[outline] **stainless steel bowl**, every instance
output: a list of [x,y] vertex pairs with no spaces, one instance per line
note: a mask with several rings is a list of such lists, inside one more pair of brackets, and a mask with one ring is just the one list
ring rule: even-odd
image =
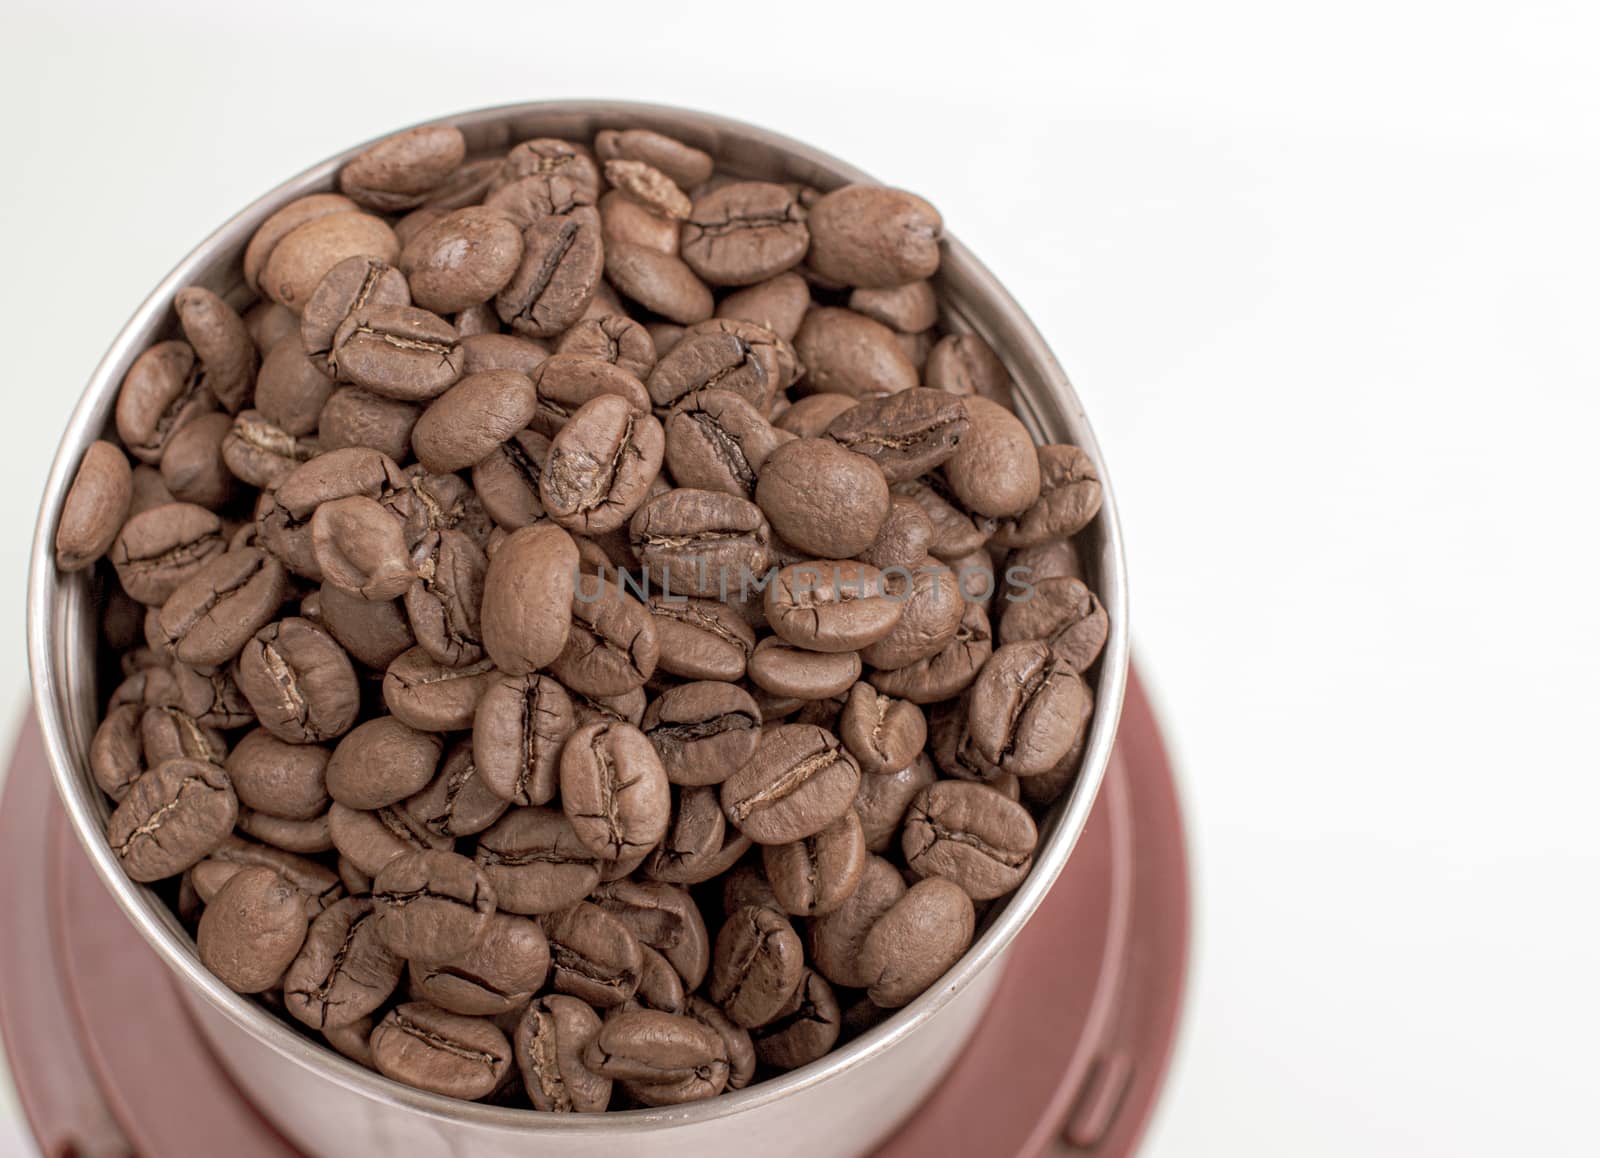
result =
[[[251,300],[239,273],[242,251],[257,226],[281,205],[304,194],[333,188],[336,171],[360,146],[298,174],[251,205],[207,238],[162,281],[125,326],[94,373],[61,441],[44,494],[33,545],[28,609],[29,655],[36,709],[61,800],[95,868],[127,916],[173,971],[175,983],[222,1061],[266,1116],[299,1147],[318,1155],[508,1156],[533,1152],[565,1158],[671,1156],[860,1154],[880,1140],[931,1090],[976,1022],[1000,975],[1005,950],[1058,878],[1086,821],[1106,768],[1123,701],[1128,659],[1126,580],[1116,507],[1103,460],[1077,397],[1039,333],[995,278],[956,240],[948,237],[937,283],[945,328],[980,333],[999,353],[1015,377],[1019,411],[1038,437],[1075,443],[1095,459],[1104,487],[1102,512],[1081,539],[1092,580],[1109,614],[1111,631],[1095,684],[1097,706],[1081,775],[1044,824],[1034,870],[942,981],[882,1025],[811,1065],[745,1090],[688,1106],[588,1116],[548,1114],[455,1101],[394,1083],[301,1036],[257,1004],[230,991],[200,964],[191,938],[152,890],[125,877],[102,836],[109,810],[89,771],[87,754],[96,716],[96,611],[87,577],[56,572],[51,549],[66,493],[83,452],[109,425],[119,384],[137,353],[174,330],[172,295],[183,285],[204,283],[241,308]],[[824,189],[869,178],[859,170],[804,144],[730,119],[644,104],[572,101],[506,106],[442,119],[463,129],[473,153],[501,150],[530,137],[555,136],[586,140],[605,127],[648,127],[711,151],[721,165],[751,177],[801,181]],[[937,203],[938,189],[920,190]]]

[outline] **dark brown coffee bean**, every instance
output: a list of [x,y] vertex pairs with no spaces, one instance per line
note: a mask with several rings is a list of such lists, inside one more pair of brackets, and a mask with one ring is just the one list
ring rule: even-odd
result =
[[382,689],[385,704],[396,717],[413,727],[425,731],[449,731],[469,729],[478,704],[495,669],[489,659],[457,668],[442,666],[421,647],[416,647],[396,658],[387,668]]
[[910,764],[895,773],[864,775],[853,807],[861,821],[866,846],[869,852],[881,854],[894,844],[912,800],[921,790],[934,782],[936,777],[933,762],[920,751]]
[[500,670],[511,675],[527,675],[550,663],[561,653],[567,638],[578,563],[577,546],[564,529],[544,523],[514,531],[499,548],[488,567],[480,616],[484,647]]
[[540,365],[533,376],[538,395],[537,409],[530,422],[532,429],[548,437],[554,437],[586,403],[603,395],[615,395],[625,400],[632,409],[640,413],[649,413],[650,399],[639,379],[630,372],[597,357],[574,353],[559,353]]
[[409,819],[426,831],[450,840],[475,834],[490,826],[505,812],[507,803],[489,790],[478,775],[472,756],[470,740],[463,738],[455,743],[445,755],[433,780],[423,789],[406,800],[402,806]]
[[933,532],[927,553],[941,559],[949,560],[962,557],[982,548],[987,538],[987,532],[978,525],[971,516],[952,503],[949,498],[922,479],[894,484],[893,494],[911,499],[921,508],[931,523]]
[[703,883],[728,871],[752,846],[750,839],[727,823],[714,786],[680,788],[675,791],[674,809],[666,835],[644,864],[644,872],[652,879],[682,885]]
[[290,570],[309,579],[321,580],[310,524],[317,507],[328,501],[360,495],[394,506],[400,493],[409,490],[407,479],[395,462],[380,452],[360,446],[324,453],[300,466],[283,478],[275,491],[264,492],[256,507],[257,539],[259,544],[279,557]]
[[599,1008],[613,1008],[628,1001],[637,989],[642,961],[639,942],[632,932],[615,916],[592,903],[580,902],[547,917],[545,926],[550,945],[553,969],[552,984],[557,991],[578,997]]
[[550,666],[551,674],[573,691],[590,696],[615,696],[643,686],[655,672],[659,651],[654,619],[639,601],[597,576],[581,577],[575,584],[570,631],[563,651]]
[[853,759],[839,747],[838,738],[812,725],[783,725],[767,730],[754,756],[721,786],[721,801],[730,821],[759,844],[784,844],[811,836],[842,816],[851,806],[861,774]]
[[464,377],[430,405],[417,422],[411,438],[417,459],[429,470],[440,474],[465,469],[485,459],[496,447],[527,425],[536,411],[536,396],[533,384],[523,373],[498,369]]
[[711,317],[714,305],[711,291],[680,258],[635,245],[617,244],[606,248],[604,255],[604,274],[622,295],[649,310],[679,324],[691,325]]
[[174,758],[146,772],[134,782],[107,822],[106,834],[114,855],[130,878],[142,882],[160,880],[183,872],[217,848],[231,831],[238,812],[237,798],[224,770],[208,761]]
[[623,923],[641,943],[663,954],[689,990],[697,989],[705,977],[711,961],[711,946],[705,923],[697,906],[687,891],[665,883],[620,880],[599,886],[591,900]]
[[809,395],[796,401],[773,419],[775,427],[803,438],[815,438],[822,437],[833,420],[859,403],[859,399],[847,394],[823,392]]
[[541,214],[524,226],[522,260],[510,279],[494,300],[500,319],[521,334],[536,338],[556,336],[580,320],[600,285],[605,258],[598,213],[590,206],[577,206],[566,212]]
[[1025,808],[986,784],[951,780],[931,785],[916,797],[906,818],[902,843],[907,865],[922,877],[942,877],[957,884],[975,901],[991,900],[1014,890],[1028,873],[1039,837],[1033,820]]
[[974,749],[984,759],[1006,771],[1022,777],[1047,772],[1062,760],[1083,726],[1084,704],[1091,694],[1079,675],[1043,642],[1007,644],[994,652],[973,685],[968,717]]
[[89,760],[91,772],[98,786],[115,802],[120,802],[126,795],[131,784],[146,771],[139,731],[141,717],[145,710],[141,703],[124,703],[111,706],[97,728],[90,746]]
[[359,706],[360,690],[348,657],[331,636],[308,621],[294,616],[262,628],[246,643],[238,661],[238,684],[264,728],[289,743],[316,743],[337,738],[352,726]]
[[919,334],[933,327],[938,322],[938,300],[931,284],[924,279],[892,287],[854,289],[849,298],[849,308],[873,318],[901,334]]
[[708,995],[735,1023],[747,1028],[763,1025],[775,1018],[798,986],[804,966],[803,945],[785,916],[767,907],[748,906],[731,914],[716,938]]
[[397,657],[417,645],[402,608],[397,601],[372,602],[325,584],[316,594],[317,616],[312,616],[302,609],[302,615],[315,621],[332,635],[356,662],[376,671],[384,671]]
[[1000,619],[999,634],[1002,644],[1038,639],[1048,644],[1054,653],[1080,674],[1088,669],[1100,655],[1108,636],[1109,624],[1105,609],[1091,590],[1077,578],[1061,577],[1042,580],[1032,585],[1032,597],[1008,604]]
[[860,969],[867,982],[868,995],[877,1005],[899,1009],[926,990],[963,955],[971,943],[975,922],[971,899],[958,885],[937,877],[918,882],[873,924],[860,949]]
[[473,486],[484,507],[499,526],[512,530],[531,525],[547,518],[539,492],[539,482],[549,450],[549,440],[532,430],[523,430],[505,441],[472,469]]
[[581,842],[598,856],[614,860],[646,853],[660,841],[670,815],[670,789],[660,760],[648,739],[634,726],[621,723],[597,723],[583,726],[573,733],[563,750],[560,763],[561,802]]
[[727,295],[717,306],[716,317],[754,323],[772,332],[786,342],[792,342],[811,301],[809,287],[799,274],[788,272]]
[[160,468],[164,482],[175,499],[215,509],[224,506],[233,496],[236,483],[224,460],[222,449],[224,441],[233,427],[233,419],[225,413],[211,412],[197,417],[175,433],[169,441],[162,456]]
[[704,998],[690,995],[685,1005],[684,1013],[717,1034],[721,1038],[728,1057],[727,1089],[742,1089],[753,1079],[757,1060],[749,1031],[734,1023],[716,1006]]
[[954,638],[959,629],[966,607],[959,576],[930,556],[910,571],[909,584],[905,571],[890,572],[884,576],[891,598],[898,599],[902,613],[892,629],[886,636],[862,649],[863,660],[881,671],[906,667],[939,654]]
[[360,208],[347,197],[333,193],[317,193],[295,199],[268,217],[251,238],[242,257],[242,267],[246,283],[252,292],[261,290],[260,276],[272,252],[282,240],[300,226],[319,217],[355,212]]
[[412,306],[410,289],[403,274],[388,262],[371,256],[357,255],[346,259],[333,266],[321,280],[302,311],[299,331],[302,354],[313,368],[331,376],[335,372],[330,360],[337,336],[348,320],[376,308]]
[[608,364],[642,382],[655,366],[657,359],[654,344],[643,325],[624,315],[611,315],[579,322],[562,335],[557,347],[557,353],[593,358]]
[[240,803],[249,809],[290,820],[307,820],[325,813],[329,800],[326,778],[330,755],[327,749],[312,745],[286,743],[260,727],[241,738],[226,759],[225,766]]
[[624,525],[645,499],[650,483],[660,469],[665,441],[660,423],[652,416],[639,413],[623,398],[605,393],[584,404],[554,437],[541,479],[540,497],[548,515],[566,529],[588,535],[601,534]]
[[207,387],[229,413],[237,413],[248,400],[257,368],[257,352],[243,321],[235,310],[211,290],[196,285],[178,291],[174,298],[174,306],[186,339],[195,352],[203,368]]
[[914,501],[902,495],[892,494],[889,513],[876,539],[861,555],[863,561],[885,571],[896,568],[912,571],[926,560],[933,533],[932,522]]
[[423,790],[433,778],[443,751],[443,740],[435,734],[414,729],[391,715],[363,721],[343,737],[326,763],[327,792],[334,800],[351,809],[373,810],[392,805]]
[[139,723],[140,740],[146,765],[153,768],[171,759],[199,759],[223,766],[227,756],[227,743],[217,729],[200,725],[195,718],[178,708],[168,705],[152,705],[145,708]]
[[812,238],[807,263],[822,277],[849,286],[879,288],[895,286],[932,276],[940,264],[938,243],[943,223],[937,210],[921,198],[903,191],[879,186],[849,185],[822,196],[810,208],[808,222]]
[[607,1019],[585,1050],[584,1063],[592,1072],[624,1082],[631,1096],[646,1105],[673,1105],[714,1096],[725,1087],[728,1073],[727,1051],[720,1034],[693,1018],[653,1010],[624,1011]]
[[739,768],[753,755],[760,739],[761,716],[753,699],[739,687],[717,682],[694,682],[671,688],[652,702],[644,718],[643,731],[658,751],[669,781],[684,786],[719,784]]
[[388,136],[370,146],[342,167],[339,176],[340,191],[360,203],[381,212],[402,211],[422,202],[424,197],[443,183],[459,168],[466,155],[466,141],[461,131],[453,126],[423,125]]
[[894,629],[906,605],[887,591],[882,573],[867,564],[846,560],[825,559],[791,565],[780,570],[763,597],[767,620],[775,632],[793,646],[828,653],[857,651],[884,638]]
[[896,772],[912,762],[924,746],[927,736],[926,721],[920,709],[914,704],[885,695],[866,683],[858,683],[852,687],[839,724],[839,732],[845,745],[865,773],[884,775]]
[[370,257],[391,264],[398,259],[400,245],[392,229],[378,217],[362,212],[337,212],[316,217],[296,226],[279,240],[267,257],[260,275],[260,288],[269,298],[298,312],[304,309],[325,276],[342,261],[352,257]]
[[324,451],[336,451],[347,448],[364,447],[382,453],[397,462],[409,458],[412,432],[423,410],[414,403],[388,398],[352,386],[335,391],[322,410],[319,420],[317,444]]
[[425,310],[406,306],[369,306],[347,316],[334,337],[328,360],[337,378],[389,398],[413,402],[439,397],[462,376],[462,359],[458,331],[445,320]]
[[1041,477],[1041,493],[1037,501],[1015,518],[1002,520],[995,527],[993,542],[1011,548],[1031,547],[1073,535],[1093,521],[1101,506],[1101,485],[1092,460],[1080,449],[1066,444],[1039,447],[1038,455]]
[[841,1010],[831,986],[819,973],[807,968],[790,999],[772,1021],[751,1033],[757,1058],[764,1064],[780,1070],[791,1070],[817,1060],[834,1047],[840,1035],[842,1020]]
[[201,962],[236,993],[258,993],[274,987],[297,956],[306,937],[309,922],[301,893],[288,881],[268,868],[251,866],[238,871],[207,904],[198,926],[197,945]]
[[827,428],[828,436],[845,447],[874,460],[890,483],[915,479],[946,462],[954,453],[970,427],[964,401],[935,390],[911,389],[883,397],[866,400],[835,418]]
[[374,1065],[385,1076],[423,1090],[469,1100],[483,1098],[497,1090],[511,1067],[512,1050],[504,1035],[490,1020],[450,1013],[423,1002],[402,1004],[388,1013],[372,1032],[371,1049]]
[[257,548],[249,547],[212,557],[184,581],[163,604],[158,615],[159,644],[183,662],[197,668],[210,669],[228,662],[240,652],[252,635],[269,622],[285,599],[287,578],[280,561]]
[[663,596],[682,595],[721,598],[750,593],[770,565],[770,530],[758,506],[731,495],[679,487],[643,503],[629,523],[630,540],[640,559],[661,586]]
[[301,438],[315,433],[324,407],[336,388],[330,375],[311,361],[297,335],[289,335],[270,350],[263,362],[254,395],[254,409],[264,423],[292,438]]
[[[790,645],[774,636],[760,642],[752,654],[748,667],[749,679],[763,690],[777,696],[794,697],[804,701],[828,699],[844,692],[862,676],[862,664],[859,652],[822,653]],[[771,713],[763,708],[764,719],[772,719]]]
[[982,397],[972,396],[965,400],[971,422],[968,435],[941,469],[944,478],[961,505],[975,514],[999,518],[1021,515],[1040,498],[1039,456],[1026,429],[1011,411]]
[[849,310],[830,307],[815,307],[808,312],[795,337],[795,350],[807,369],[807,380],[813,390],[848,394],[860,399],[895,393],[918,386],[918,371],[898,344],[894,332],[877,321]]
[[203,369],[197,362],[193,348],[185,341],[169,341],[155,344],[137,357],[121,384],[115,408],[115,430],[130,454],[144,463],[157,464],[172,437],[187,424],[218,407],[215,397],[205,383]]
[[442,314],[457,312],[492,298],[508,283],[520,264],[523,247],[522,232],[506,216],[493,210],[474,206],[454,210],[421,230],[407,242],[400,256],[399,267],[408,279],[413,300],[423,308]]
[[294,1017],[314,1029],[330,1029],[353,1024],[379,1008],[397,988],[404,964],[379,937],[370,897],[349,897],[335,903],[313,921],[303,947],[284,975],[285,1006]]
[[448,666],[461,667],[477,663],[483,658],[479,612],[487,567],[487,557],[470,536],[462,531],[449,529],[430,534],[411,556],[416,577],[405,593],[405,608],[417,640],[433,659]]
[[96,440],[86,451],[63,506],[55,537],[56,566],[63,571],[75,571],[87,568],[104,555],[123,526],[132,500],[132,473],[126,456],[114,444]]
[[771,278],[794,267],[803,259],[810,242],[804,213],[791,190],[781,185],[754,181],[725,185],[697,199],[689,213],[682,232],[681,252],[684,260],[706,283],[722,286],[746,286]]
[[421,963],[444,962],[464,955],[483,941],[496,907],[496,892],[483,870],[468,858],[445,851],[418,851],[401,855],[388,862],[376,876],[373,886],[373,905],[380,937],[397,955]]
[[765,461],[756,490],[756,500],[777,535],[797,549],[816,558],[849,558],[870,547],[888,514],[890,492],[881,472],[872,461],[825,439],[799,438],[775,448]]
[[226,548],[220,521],[214,513],[193,504],[175,502],[155,507],[128,518],[109,548],[108,556],[126,593],[147,606],[163,605],[175,590]]
[[816,969],[835,985],[862,989],[872,982],[873,975],[865,971],[861,949],[876,924],[908,891],[898,869],[880,856],[869,856],[857,888],[839,908],[818,918],[811,926],[810,942],[811,960]]
[[721,389],[702,389],[685,397],[665,418],[665,462],[679,486],[729,493],[747,499],[753,499],[757,477],[770,452],[790,437],[772,427],[755,407],[737,394]]
[[592,1008],[576,998],[551,993],[532,1003],[519,1021],[513,1036],[513,1048],[527,1095],[537,1111],[591,1113],[606,1110],[612,1091],[612,1080],[590,1070],[583,1062],[583,1055],[603,1024]]
[[599,881],[598,858],[579,841],[569,821],[561,810],[542,808],[514,808],[479,836],[475,858],[495,887],[500,907],[506,911],[528,915],[551,913],[583,900]]
[[796,916],[817,916],[837,909],[854,892],[860,881],[867,855],[864,833],[859,818],[853,809],[817,833],[800,841],[779,845],[767,845],[762,848],[763,866],[775,896],[786,912]]
[[403,524],[394,511],[365,496],[356,495],[319,504],[310,521],[312,548],[324,583],[361,598],[379,602],[393,599],[405,592],[416,579],[416,569],[410,557]]
[[242,319],[259,355],[264,357],[283,337],[299,334],[299,318],[293,311],[275,302],[261,300],[245,311]]
[[957,395],[981,397],[1007,408],[1010,404],[1010,376],[1004,365],[987,342],[975,334],[951,334],[940,339],[928,353],[924,374],[927,387]]
[[548,218],[563,219],[593,217],[594,199],[592,188],[569,175],[553,172],[534,172],[514,179],[506,172],[507,181],[490,191],[484,199],[485,207],[502,212],[523,229]]
[[559,752],[576,725],[571,698],[560,684],[545,675],[501,676],[492,681],[479,702],[473,723],[473,755],[483,785],[502,799],[518,805],[543,804],[553,798],[559,783]]
[[800,365],[794,350],[775,334],[753,323],[726,319],[714,319],[695,325],[662,357],[646,382],[652,400],[659,409],[667,410],[698,390],[713,388],[739,395],[760,413],[765,415],[778,395],[800,375]]

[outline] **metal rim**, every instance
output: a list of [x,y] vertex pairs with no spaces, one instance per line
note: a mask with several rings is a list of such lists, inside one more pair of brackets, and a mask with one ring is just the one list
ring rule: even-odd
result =
[[[51,771],[79,842],[123,912],[182,981],[237,1025],[279,1053],[325,1075],[329,1080],[377,1101],[397,1104],[432,1118],[530,1134],[650,1130],[710,1121],[753,1109],[826,1082],[894,1046],[947,1004],[1002,953],[1054,884],[1087,820],[1107,767],[1126,688],[1129,655],[1126,567],[1112,486],[1088,420],[1065,374],[1032,323],[993,275],[960,242],[946,234],[940,275],[942,304],[984,301],[999,320],[984,334],[1013,370],[1020,364],[1035,367],[1027,382],[1035,427],[1054,428],[1080,446],[1097,464],[1104,496],[1097,524],[1099,593],[1111,624],[1096,687],[1096,708],[1080,772],[1064,807],[1059,804],[1032,871],[958,963],[935,986],[866,1034],[817,1061],[744,1090],[685,1106],[572,1116],[471,1103],[407,1087],[314,1044],[253,1002],[229,990],[200,963],[192,942],[149,886],[134,884],[115,862],[101,830],[103,802],[86,768],[79,770],[67,724],[68,706],[55,659],[63,643],[58,613],[67,597],[53,559],[53,541],[61,507],[83,451],[106,426],[123,373],[168,314],[174,293],[248,238],[262,219],[295,196],[331,188],[337,169],[370,142],[355,146],[292,177],[220,226],[167,274],[120,332],[91,377],[70,419],[48,477],[32,544],[27,610],[29,659],[34,702]],[[428,121],[489,138],[521,121],[656,127],[661,131],[756,149],[826,186],[871,178],[818,149],[740,121],[673,107],[629,102],[561,101],[503,105]]]

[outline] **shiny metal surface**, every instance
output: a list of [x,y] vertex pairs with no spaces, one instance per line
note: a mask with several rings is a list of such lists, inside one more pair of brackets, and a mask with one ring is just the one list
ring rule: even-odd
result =
[[[938,284],[946,328],[979,332],[999,351],[1017,383],[1018,410],[1038,435],[1082,446],[1100,469],[1105,498],[1100,515],[1083,537],[1087,565],[1110,618],[1110,634],[1095,684],[1097,706],[1081,775],[1044,825],[1034,871],[940,983],[879,1027],[814,1064],[743,1091],[689,1106],[583,1117],[464,1103],[400,1086],[309,1041],[256,1004],[232,993],[201,966],[190,938],[152,890],[125,878],[101,835],[109,809],[88,771],[87,751],[94,730],[96,617],[86,576],[56,574],[51,547],[64,497],[84,448],[107,428],[120,381],[136,354],[174,329],[170,300],[184,284],[206,284],[241,307],[249,300],[238,270],[242,250],[258,224],[289,199],[332,187],[336,171],[358,146],[293,178],[248,207],[205,240],[160,283],[112,344],[69,422],[47,483],[34,539],[28,603],[29,661],[45,750],[71,825],[122,910],[172,969],[201,1026],[264,1113],[306,1150],[323,1154],[383,1154],[399,1146],[409,1155],[557,1155],[716,1155],[743,1152],[758,1138],[764,1153],[856,1154],[880,1138],[931,1088],[974,1023],[999,976],[996,962],[1065,866],[1104,776],[1122,704],[1128,665],[1127,585],[1113,489],[1089,424],[1068,381],[1036,329],[995,279],[958,241],[948,237]],[[591,137],[597,128],[639,126],[666,132],[714,153],[722,165],[748,176],[803,181],[825,188],[868,177],[859,170],[787,138],[720,117],[656,106],[609,102],[561,102],[501,107],[440,119],[463,129],[472,152],[500,149],[532,136]],[[938,204],[937,188],[919,191]]]

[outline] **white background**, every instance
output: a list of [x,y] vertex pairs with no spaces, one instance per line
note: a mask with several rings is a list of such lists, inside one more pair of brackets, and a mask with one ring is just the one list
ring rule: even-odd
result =
[[6,331],[0,646],[10,656],[0,701],[23,708],[23,574],[37,490],[78,388],[127,313],[186,250],[259,191],[346,144],[434,114],[519,99],[604,95],[702,106],[799,136],[928,197],[1031,312],[1078,384],[1111,465],[1128,536],[1139,664],[1153,681],[1180,764],[1194,854],[1198,920],[1190,1000],[1174,1074],[1147,1146],[1151,1155],[1594,1154],[1600,875],[1595,593],[1600,287],[1600,24],[1594,4],[1188,2],[1006,5],[740,4],[576,4],[278,4],[166,3],[154,10],[56,0],[12,6],[0,52],[0,312]]

